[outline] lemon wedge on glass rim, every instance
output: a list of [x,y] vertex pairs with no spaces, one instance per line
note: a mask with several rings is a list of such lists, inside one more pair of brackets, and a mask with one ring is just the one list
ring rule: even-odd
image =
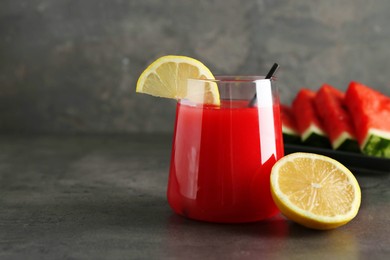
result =
[[294,153],[285,156],[275,163],[271,172],[271,194],[276,204],[282,213],[288,218],[302,225],[310,228],[323,230],[336,228],[345,224],[352,220],[357,215],[361,202],[361,191],[358,183],[355,177],[347,168],[337,161],[329,157],[317,154],[309,153]]
[[[143,93],[159,97],[178,99],[187,99],[194,102],[211,104],[216,105],[220,105],[220,98],[217,84],[211,80],[215,79],[211,72],[204,64],[197,60],[189,57],[183,56],[168,55],[157,59],[144,70],[137,81],[136,92]],[[204,82],[198,82],[188,83],[188,79],[204,79]]]

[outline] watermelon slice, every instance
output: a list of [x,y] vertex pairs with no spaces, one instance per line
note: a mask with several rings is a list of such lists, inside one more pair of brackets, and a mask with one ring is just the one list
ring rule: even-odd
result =
[[281,104],[280,107],[281,116],[282,124],[282,131],[285,144],[286,143],[300,143],[300,135],[298,131],[293,113],[291,107]]
[[306,144],[314,146],[325,147],[330,147],[330,143],[322,125],[319,119],[315,108],[314,101],[316,94],[314,91],[307,89],[301,89],[293,101],[292,105],[292,109],[294,116],[296,120],[298,130],[301,136],[301,141]]
[[356,136],[362,152],[368,155],[390,158],[390,98],[358,82],[351,82],[349,85],[345,95],[345,102],[352,117],[355,126]]
[[345,150],[350,151],[359,152],[360,150],[356,138],[352,120],[344,104],[344,93],[330,85],[326,84],[323,84],[315,96],[315,102],[316,110],[327,134],[330,140],[333,149]]

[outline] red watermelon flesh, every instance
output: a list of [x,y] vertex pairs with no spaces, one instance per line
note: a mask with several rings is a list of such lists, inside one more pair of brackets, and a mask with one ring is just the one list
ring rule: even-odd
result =
[[304,142],[310,142],[310,139],[316,140],[312,144],[323,146],[329,146],[329,142],[327,136],[321,123],[318,117],[315,107],[314,101],[316,94],[313,90],[302,88],[297,94],[295,98],[292,103],[292,109],[294,116],[296,120],[298,131],[301,136],[301,140]]
[[294,116],[292,110],[289,106],[281,104],[280,106],[281,112],[281,117],[283,129],[283,133],[285,133],[299,135],[298,132]]
[[351,82],[349,85],[345,95],[345,102],[352,117],[354,123],[357,139],[362,150],[366,154],[385,157],[390,157],[390,98],[377,91],[374,90],[369,87],[357,82]]
[[281,103],[280,108],[282,124],[282,130],[283,136],[285,143],[299,143],[300,141],[300,136],[298,132],[295,119],[292,110],[292,108],[286,105],[282,104]]
[[346,149],[358,151],[358,148],[352,120],[344,103],[344,93],[341,91],[328,84],[323,84],[316,94],[315,101],[316,110],[334,149]]

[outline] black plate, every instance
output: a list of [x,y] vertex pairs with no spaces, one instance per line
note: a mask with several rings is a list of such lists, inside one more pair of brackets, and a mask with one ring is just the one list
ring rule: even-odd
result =
[[377,157],[369,156],[357,153],[347,152],[321,148],[299,145],[285,143],[285,155],[296,152],[307,152],[321,154],[332,158],[338,161],[343,164],[347,167],[353,172],[381,173],[390,173],[390,159],[388,159]]

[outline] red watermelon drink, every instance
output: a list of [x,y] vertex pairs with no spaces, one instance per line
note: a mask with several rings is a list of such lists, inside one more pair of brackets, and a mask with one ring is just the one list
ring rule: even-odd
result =
[[[272,80],[262,79],[257,77],[233,78],[223,77],[216,81],[200,80],[189,80],[189,85],[198,91],[208,84],[214,84],[218,85],[221,101],[219,106],[189,101],[184,99],[179,101],[177,105],[176,119],[168,187],[168,200],[170,205],[175,212],[189,218],[206,221],[232,223],[257,221],[273,216],[279,212],[271,197],[270,188],[270,171],[275,162],[283,156],[283,145],[278,95],[275,86],[271,85]],[[250,101],[256,93],[258,102],[253,106],[249,105]]]

